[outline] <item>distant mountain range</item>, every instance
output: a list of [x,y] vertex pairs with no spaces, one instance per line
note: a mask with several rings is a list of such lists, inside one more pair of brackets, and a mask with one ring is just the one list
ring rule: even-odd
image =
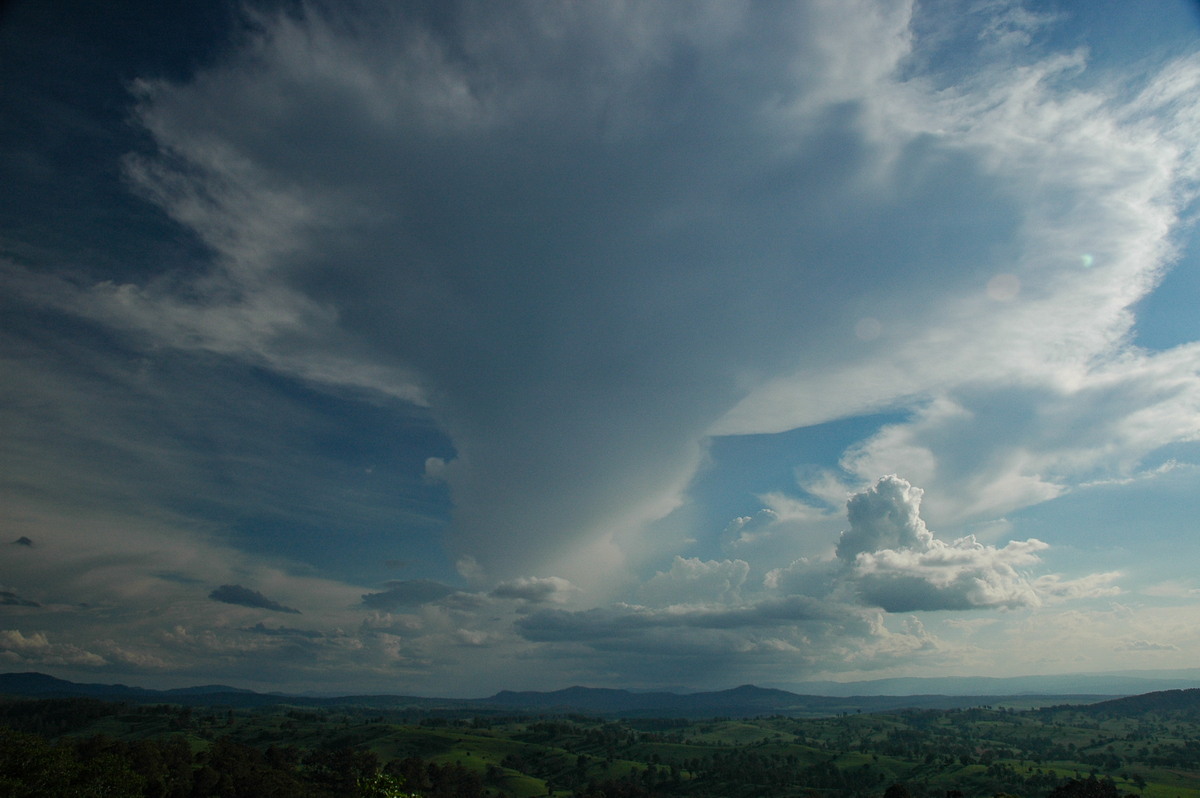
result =
[[1200,669],[1138,671],[997,678],[983,677],[910,677],[840,683],[831,681],[790,683],[775,685],[797,693],[827,696],[899,695],[935,694],[974,696],[1105,694],[1110,695],[1130,695],[1159,691],[1200,687]]
[[160,699],[167,697],[208,696],[220,694],[260,695],[253,691],[222,685],[199,686],[162,690],[132,687],[121,684],[101,684],[77,683],[34,672],[0,674],[0,694],[7,695],[38,696],[80,696],[110,698],[136,698],[140,697]]
[[[803,694],[748,685],[720,691],[683,694],[671,692],[635,692],[617,689],[574,687],[549,692],[529,691],[502,691],[490,697],[478,699],[447,699],[392,695],[358,695],[323,697],[260,693],[219,684],[167,690],[155,690],[118,684],[87,684],[71,682],[40,673],[0,673],[0,695],[31,697],[64,697],[75,696],[140,703],[165,703],[210,706],[250,707],[276,705],[323,707],[349,706],[419,712],[471,712],[495,714],[546,713],[578,713],[619,717],[749,717],[774,714],[816,716],[858,712],[880,712],[906,708],[948,709],[994,704],[1014,696],[1000,689],[968,695],[927,692],[907,695],[865,694],[844,696]],[[1077,681],[1060,685],[1077,689],[1034,693],[1041,705],[1068,704],[1095,704],[1137,691],[1080,693]],[[943,680],[890,680],[887,685],[910,684],[922,688],[974,685],[974,680],[958,680],[958,685],[945,685]],[[1186,690],[1190,700],[1200,701],[1200,690]],[[986,680],[983,684],[1003,688],[1005,680]],[[878,689],[882,683],[858,683],[867,690]],[[1047,684],[1061,686],[1052,678]]]

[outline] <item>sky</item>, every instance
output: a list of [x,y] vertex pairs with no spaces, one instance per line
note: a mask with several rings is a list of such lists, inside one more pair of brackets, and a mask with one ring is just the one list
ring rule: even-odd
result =
[[1192,668],[1200,655],[1200,239],[1200,10],[1186,0],[813,0],[809,2],[174,2],[14,0],[0,14],[0,668],[160,688],[216,682],[263,690],[481,697],[502,690],[588,686],[698,690],[911,676],[1005,676]]

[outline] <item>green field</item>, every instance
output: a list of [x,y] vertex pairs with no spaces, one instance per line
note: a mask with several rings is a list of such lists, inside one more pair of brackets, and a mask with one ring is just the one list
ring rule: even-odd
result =
[[[98,752],[133,764],[170,749],[177,762],[171,778],[147,770],[157,781],[127,795],[165,797],[244,794],[230,788],[195,786],[224,757],[237,761],[218,776],[243,768],[245,778],[264,778],[253,769],[272,769],[274,782],[291,785],[279,795],[349,795],[374,772],[405,785],[404,794],[472,798],[689,796],[722,798],[826,795],[879,796],[898,783],[912,796],[1047,796],[1065,783],[1092,777],[1111,794],[1143,795],[1149,798],[1200,798],[1200,719],[1194,709],[1139,709],[1136,704],[1116,712],[1076,707],[1029,710],[999,707],[845,715],[823,718],[764,717],[752,719],[673,720],[665,719],[612,720],[582,716],[436,717],[352,707],[324,710],[283,705],[256,709],[194,708],[170,705],[129,705],[86,699],[11,699],[0,702],[0,721],[30,746],[41,740],[61,757],[70,751],[82,769]],[[355,781],[338,770],[352,769]]]

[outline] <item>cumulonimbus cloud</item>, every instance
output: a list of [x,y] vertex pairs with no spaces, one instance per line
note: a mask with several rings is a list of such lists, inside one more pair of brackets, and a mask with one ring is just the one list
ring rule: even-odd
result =
[[[1177,420],[1149,439],[1128,422],[1128,453],[1056,441],[1058,483],[1040,476],[1036,457],[982,458],[961,485],[981,513],[1055,496],[1075,472],[1135,464],[1136,455],[1192,430],[1200,401],[1200,348],[1155,356],[1127,347],[1132,311],[1173,257],[1171,238],[1198,172],[1190,135],[1200,63],[1187,58],[1152,76],[1134,95],[1070,82],[1087,64],[1080,53],[1022,60],[1010,50],[1012,25],[984,25],[978,71],[948,88],[915,58],[918,5],[868,0],[798,4],[455,4],[452,25],[438,25],[414,11],[364,5],[349,13],[310,3],[294,13],[259,13],[235,47],[187,80],[139,82],[136,116],[156,147],[127,160],[129,182],[203,242],[212,255],[204,273],[59,291],[58,304],[174,346],[219,352],[317,382],[366,388],[428,407],[458,450],[456,458],[428,470],[453,491],[452,556],[471,555],[494,585],[534,573],[558,574],[595,589],[626,559],[650,551],[644,525],[678,507],[710,435],[784,430],[869,410],[1021,384],[1075,399],[1122,375],[1149,375],[1177,391],[1145,391],[1130,377],[1114,389],[1127,420],[1152,406]],[[864,595],[898,608],[901,579],[961,602],[994,607],[1029,601],[1005,572],[1032,552],[932,543],[927,551],[897,540],[897,547],[857,552]],[[922,454],[927,466],[945,453],[913,432],[873,440],[849,466],[864,479],[896,468],[902,453]],[[937,557],[967,561],[947,585],[916,575]]]

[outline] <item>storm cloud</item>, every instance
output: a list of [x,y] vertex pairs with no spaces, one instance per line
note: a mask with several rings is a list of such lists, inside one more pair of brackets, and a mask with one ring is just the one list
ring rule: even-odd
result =
[[285,613],[300,614],[300,610],[285,606],[268,598],[259,592],[236,584],[227,584],[214,589],[208,596],[212,600],[224,603]]
[[561,603],[567,600],[574,588],[567,580],[557,577],[546,577],[544,578],[522,578],[502,583],[492,591],[491,595],[498,598],[515,599],[526,601],[532,603],[555,602]]
[[388,583],[386,590],[374,593],[364,594],[362,598],[363,606],[380,609],[392,609],[408,606],[414,606],[438,600],[454,593],[456,588],[433,580],[421,579],[397,580]]
[[7,590],[0,590],[0,605],[13,606],[34,607],[34,608],[42,606],[38,602],[25,598],[13,591]]
[[[450,543],[497,582],[539,572],[560,574],[580,585],[645,553],[640,530],[679,505],[709,433],[794,427],[857,412],[981,373],[969,363],[990,362],[993,379],[1028,371],[1046,345],[1079,364],[1110,348],[1157,262],[1131,249],[1173,212],[1171,184],[1137,183],[1145,211],[1088,239],[1094,265],[1085,284],[1071,274],[1078,266],[1042,256],[1071,246],[1071,226],[1034,223],[1051,196],[1092,196],[1124,174],[1103,167],[1114,159],[1152,166],[1139,137],[1113,135],[1072,150],[1089,179],[1044,164],[1073,140],[1057,127],[1020,126],[1052,146],[1030,162],[998,109],[1018,113],[1012,86],[993,85],[979,98],[929,94],[901,68],[911,54],[911,6],[860,1],[852,4],[635,6],[457,5],[452,29],[427,25],[419,16],[373,8],[371,26],[356,26],[320,7],[258,15],[241,46],[187,82],[142,81],[137,116],[160,151],[128,160],[129,179],[215,253],[207,275],[176,291],[175,283],[97,285],[87,298],[88,313],[170,344],[246,357],[313,381],[364,387],[429,406],[458,452],[438,470],[455,498]],[[1045,301],[1017,306],[983,290],[998,273]],[[979,335],[952,340],[936,331],[964,313],[976,317]],[[1101,305],[1083,300],[1098,283],[1122,287]],[[1065,64],[1031,66],[1047,79]],[[996,361],[978,347],[1008,352]],[[1089,306],[1086,318],[1062,308]]]

